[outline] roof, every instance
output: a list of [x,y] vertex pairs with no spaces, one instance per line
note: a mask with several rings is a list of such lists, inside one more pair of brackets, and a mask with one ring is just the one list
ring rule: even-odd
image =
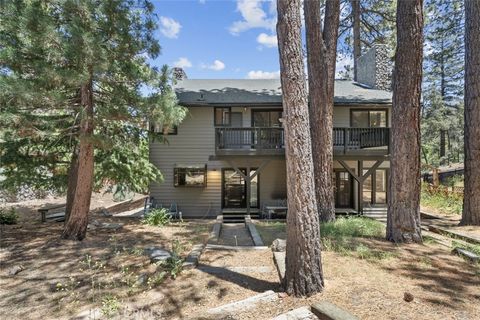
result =
[[[233,104],[250,105],[279,105],[282,103],[280,79],[186,79],[178,82],[175,86],[175,90],[180,104],[188,106],[217,105]],[[372,89],[354,82],[346,80],[335,80],[335,95],[334,100],[335,104],[391,104],[392,100],[392,93],[387,91]]]

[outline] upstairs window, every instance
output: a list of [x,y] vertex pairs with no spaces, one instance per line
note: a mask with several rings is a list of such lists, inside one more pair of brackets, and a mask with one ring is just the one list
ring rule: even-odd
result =
[[229,107],[215,107],[214,110],[214,126],[230,126],[231,124],[231,108]]
[[387,127],[387,110],[357,110],[353,109],[351,112],[351,127],[358,128],[383,127]]
[[191,167],[178,167],[174,168],[174,187],[197,187],[202,188],[206,187],[207,179],[207,169],[206,164],[205,166]]

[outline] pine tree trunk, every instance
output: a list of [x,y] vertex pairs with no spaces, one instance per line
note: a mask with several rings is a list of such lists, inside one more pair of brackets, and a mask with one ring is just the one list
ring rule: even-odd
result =
[[353,27],[353,48],[354,70],[354,81],[357,81],[357,60],[361,55],[361,48],[360,25],[360,0],[352,0],[351,3],[352,7]]
[[69,219],[67,220],[63,231],[62,238],[81,241],[85,238],[88,224],[88,217],[93,186],[94,162],[94,149],[92,141],[93,127],[93,93],[92,80],[88,84],[82,85],[81,90],[82,119],[80,126],[80,138],[78,160],[78,165],[76,177],[76,182],[72,182],[72,190],[73,197],[71,196],[72,201],[69,205],[71,209]]
[[304,3],[307,50],[309,97],[309,111],[311,127],[312,153],[314,167],[315,187],[319,216],[321,221],[331,221],[335,219],[335,212],[333,186],[332,180],[333,168],[333,104],[336,48],[339,18],[339,0],[330,0],[326,2],[325,27],[323,35],[320,11],[320,0],[311,0]]
[[464,148],[465,156],[464,165],[465,185],[463,210],[461,224],[464,225],[480,225],[480,1],[465,1],[465,105],[464,116],[465,120],[464,127]]
[[391,158],[391,172],[389,182],[390,196],[388,200],[387,239],[394,242],[422,242],[419,206],[421,189],[420,180],[420,104],[422,73],[423,27],[422,0],[398,0],[397,5],[397,52],[396,50],[393,92]]
[[79,160],[78,155],[79,149],[78,151],[78,146],[75,146],[72,153],[72,157],[69,170],[67,190],[66,203],[65,220],[65,224],[68,222],[71,212],[74,198],[78,176],[78,168]]
[[319,226],[319,220],[315,195],[312,158],[312,153],[306,84],[302,52],[301,33],[300,0],[277,0],[278,15],[277,30],[279,48],[281,79],[283,95],[286,156],[288,209],[287,224],[286,273],[285,284],[287,293],[297,296],[308,296],[323,290],[323,278],[321,262],[321,248]]

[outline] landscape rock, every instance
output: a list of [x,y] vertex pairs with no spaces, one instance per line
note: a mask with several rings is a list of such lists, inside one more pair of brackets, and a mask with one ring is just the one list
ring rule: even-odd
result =
[[20,265],[17,265],[13,267],[9,270],[8,275],[10,276],[14,276],[24,270],[24,267]]
[[100,222],[97,220],[95,220],[87,226],[89,230],[104,229],[116,231],[122,228],[124,224],[122,223],[108,223]]
[[277,252],[285,252],[286,250],[286,240],[281,239],[277,239],[275,240],[274,240],[271,246],[272,251]]
[[136,285],[138,286],[142,286],[146,284],[148,279],[148,275],[145,273],[141,273],[137,278]]
[[145,254],[148,255],[152,263],[165,261],[169,258],[171,257],[171,253],[169,251],[162,248],[156,247],[150,247],[145,249]]

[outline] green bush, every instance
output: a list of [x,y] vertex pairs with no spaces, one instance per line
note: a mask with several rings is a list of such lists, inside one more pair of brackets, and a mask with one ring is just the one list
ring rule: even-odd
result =
[[428,187],[430,186],[426,183],[422,184],[421,200],[421,204],[428,207],[434,208],[445,214],[461,214],[463,206],[463,195],[455,193],[446,191],[445,189]]
[[0,224],[10,225],[15,224],[17,223],[18,219],[18,215],[15,209],[13,208],[8,208],[10,209],[4,208],[0,208]]
[[142,223],[153,226],[163,226],[170,223],[171,217],[167,209],[163,208],[161,209],[154,209],[149,212],[142,221]]

